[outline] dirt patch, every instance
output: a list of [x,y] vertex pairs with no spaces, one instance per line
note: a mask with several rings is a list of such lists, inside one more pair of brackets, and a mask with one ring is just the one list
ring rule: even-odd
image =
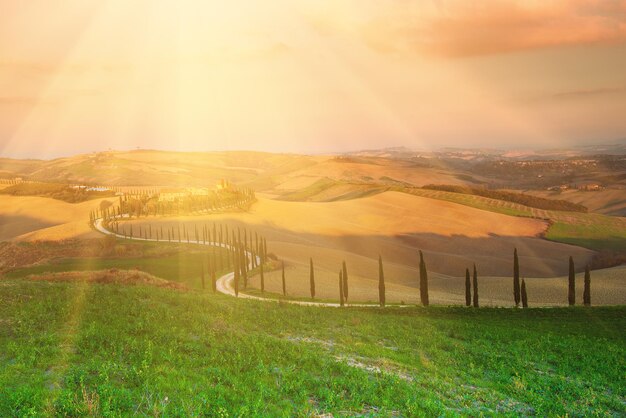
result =
[[27,280],[57,282],[85,282],[103,284],[130,285],[146,285],[179,290],[186,290],[188,289],[184,284],[170,281],[156,277],[144,272],[133,270],[124,270],[111,269],[91,272],[70,272],[48,273],[40,275],[33,275],[25,277]]
[[[341,354],[337,354],[333,356],[337,362],[375,374],[386,374],[393,375],[405,381],[414,381],[412,377],[398,367],[398,365],[386,359],[374,359],[361,356],[357,356]],[[285,338],[289,341],[296,343],[314,344],[322,346],[327,352],[332,353],[339,347],[333,341],[323,340],[312,337],[287,335]]]

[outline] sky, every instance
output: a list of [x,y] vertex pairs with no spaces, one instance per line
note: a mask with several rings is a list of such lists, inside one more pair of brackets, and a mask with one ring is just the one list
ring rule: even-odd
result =
[[445,147],[541,148],[612,142],[626,137],[626,0],[489,0],[275,0],[271,1],[111,0],[0,0],[0,157],[46,158],[111,149],[232,150],[313,153],[404,146],[423,150]]

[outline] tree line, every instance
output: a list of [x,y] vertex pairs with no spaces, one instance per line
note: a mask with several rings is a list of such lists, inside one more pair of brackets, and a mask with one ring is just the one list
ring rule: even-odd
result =
[[[168,226],[139,225],[134,232],[132,223],[127,231],[125,227],[120,230],[118,221],[109,225],[118,236],[129,239],[141,239],[168,242],[207,244],[226,248],[225,255],[216,256],[214,252],[212,261],[207,254],[207,273],[212,281],[212,287],[215,292],[216,272],[229,268],[233,268],[234,290],[237,297],[241,288],[247,289],[251,271],[258,268],[261,294],[265,292],[265,271],[264,267],[268,260],[267,239],[255,232],[245,229],[230,227],[224,223],[203,224],[199,229],[196,223],[192,229],[183,224]],[[520,278],[520,265],[517,248],[515,248],[513,254],[512,294],[515,307],[528,308],[528,290],[525,280]],[[473,264],[471,275],[468,267],[465,271],[465,305],[479,308],[479,288],[477,265]],[[419,254],[419,285],[420,303],[424,306],[429,306],[428,272],[424,255],[420,249]],[[347,265],[344,259],[338,273],[338,293],[340,306],[345,306],[349,297],[349,277]],[[570,255],[567,292],[568,305],[575,306],[575,263]],[[386,292],[383,259],[379,254],[378,284],[379,304],[382,308],[386,305]],[[591,278],[590,267],[586,264],[584,277],[583,305],[591,306]],[[311,300],[316,298],[315,272],[313,258],[309,259],[309,285]],[[281,265],[282,296],[287,297],[287,286],[284,261]],[[204,263],[201,268],[202,289],[206,288]]]
[[[512,296],[515,307],[528,308],[528,299],[527,286],[525,280],[520,278],[520,264],[516,247],[513,254],[513,272],[512,276],[513,288]],[[465,306],[480,307],[479,300],[478,271],[475,263],[473,264],[471,275],[468,267],[465,271]],[[424,256],[420,249],[419,253],[419,285],[420,303],[424,306],[429,306],[428,273]],[[345,306],[348,300],[349,290],[348,269],[344,260],[338,273],[338,293],[340,306]],[[379,255],[378,264],[378,290],[380,307],[386,307],[386,293],[384,269],[382,256]],[[575,268],[573,259],[570,255],[567,292],[568,296],[568,304],[571,306],[575,305]],[[586,264],[584,278],[583,305],[591,306],[591,280],[590,267]],[[311,300],[315,298],[315,279],[313,259],[311,257],[309,263],[310,269],[309,276]],[[282,272],[283,295],[286,296],[284,262]]]
[[588,209],[582,205],[563,200],[544,198],[527,194],[511,192],[499,190],[493,190],[482,187],[475,187],[460,185],[442,185],[428,184],[421,188],[425,189],[475,195],[498,200],[507,201],[538,209],[549,210],[569,211],[576,212],[587,213]]
[[175,216],[202,213],[211,213],[237,209],[247,209],[256,199],[254,191],[249,188],[240,188],[228,183],[221,189],[209,192],[205,195],[197,195],[181,193],[168,194],[156,191],[140,191],[135,194],[125,194],[119,197],[118,203],[107,208],[96,209],[90,212],[90,223],[94,223],[98,219],[102,219],[105,227],[112,223],[118,223],[120,218],[138,218],[152,216]]

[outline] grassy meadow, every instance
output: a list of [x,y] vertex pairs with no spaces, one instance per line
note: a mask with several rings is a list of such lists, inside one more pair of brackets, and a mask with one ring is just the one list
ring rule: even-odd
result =
[[[38,163],[37,176],[73,175],[106,181],[130,193],[133,216],[119,220],[119,233],[137,237],[139,231],[202,231],[216,222],[234,234],[268,240],[263,292],[257,269],[250,272],[243,294],[269,298],[271,303],[212,293],[206,261],[219,260],[217,276],[232,271],[222,263],[227,250],[177,240],[150,242],[104,236],[89,222],[114,206],[119,198],[71,199],[55,188],[12,187],[0,200],[0,261],[0,416],[335,416],[626,416],[626,281],[626,265],[618,265],[626,249],[626,218],[602,214],[541,209],[473,194],[423,188],[427,184],[463,184],[474,179],[452,171],[385,160],[368,163],[360,158],[308,157],[252,153],[183,154],[140,151],[79,156],[69,168],[54,161]],[[155,196],[132,198],[132,193],[183,184],[205,187],[226,177],[266,192],[249,206],[207,211],[181,205],[185,211],[158,211]],[[345,308],[298,306],[292,301],[310,301],[309,259],[315,260],[316,302],[338,302],[338,270],[344,261],[349,272],[349,304],[365,303],[373,306]],[[513,309],[513,249],[519,250],[521,276],[528,291],[529,309]],[[477,265],[481,308],[465,308],[465,269]],[[583,267],[597,261],[600,250],[612,268],[591,271],[591,307],[582,307]],[[429,277],[430,308],[420,307],[418,250],[423,250]],[[576,262],[576,307],[567,307],[568,257]],[[378,256],[384,260],[387,308],[378,308]],[[116,165],[113,179],[100,167]],[[286,296],[282,295],[282,265],[286,273]],[[137,177],[137,186],[126,182]]]
[[197,290],[181,291],[141,285],[118,286],[80,282],[75,283],[4,279],[0,287],[0,415],[117,416],[121,415],[206,416],[309,416],[318,414],[380,416],[522,416],[617,416],[626,414],[625,346],[625,308],[506,309],[432,308],[345,309],[304,307],[242,300]]
[[[53,259],[47,262],[14,269],[4,274],[4,278],[21,278],[33,275],[73,271],[93,271],[111,269],[131,270],[136,269],[172,281],[182,283],[189,287],[201,288],[202,265],[204,266],[207,286],[209,282],[207,267],[207,256],[213,261],[213,256],[225,258],[226,250],[216,247],[182,246],[178,244],[143,242],[133,242],[133,245],[140,246],[143,255],[126,257],[91,257],[59,258]],[[118,246],[123,246],[125,240],[117,239]],[[226,266],[222,266],[218,274],[226,272]],[[166,247],[172,247],[168,252]]]

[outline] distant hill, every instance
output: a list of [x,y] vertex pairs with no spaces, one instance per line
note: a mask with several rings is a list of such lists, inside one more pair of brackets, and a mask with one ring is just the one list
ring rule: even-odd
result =
[[362,151],[335,155],[315,155],[283,154],[247,151],[213,152],[178,152],[153,150],[109,151],[48,160],[34,160],[0,159],[0,180],[19,178],[43,182],[92,184],[110,186],[124,186],[201,187],[214,184],[223,179],[276,196],[288,195],[291,201],[306,188],[321,180],[339,184],[339,188],[323,196],[322,201],[359,195],[363,185],[382,187],[401,185],[419,187],[429,184],[440,184],[478,186],[493,189],[535,190],[542,191],[563,186],[574,188],[581,184],[597,184],[603,188],[626,188],[626,145],[618,145],[580,147],[569,150],[519,151],[507,151],[488,149],[443,149],[436,151],[414,151],[404,147]]

